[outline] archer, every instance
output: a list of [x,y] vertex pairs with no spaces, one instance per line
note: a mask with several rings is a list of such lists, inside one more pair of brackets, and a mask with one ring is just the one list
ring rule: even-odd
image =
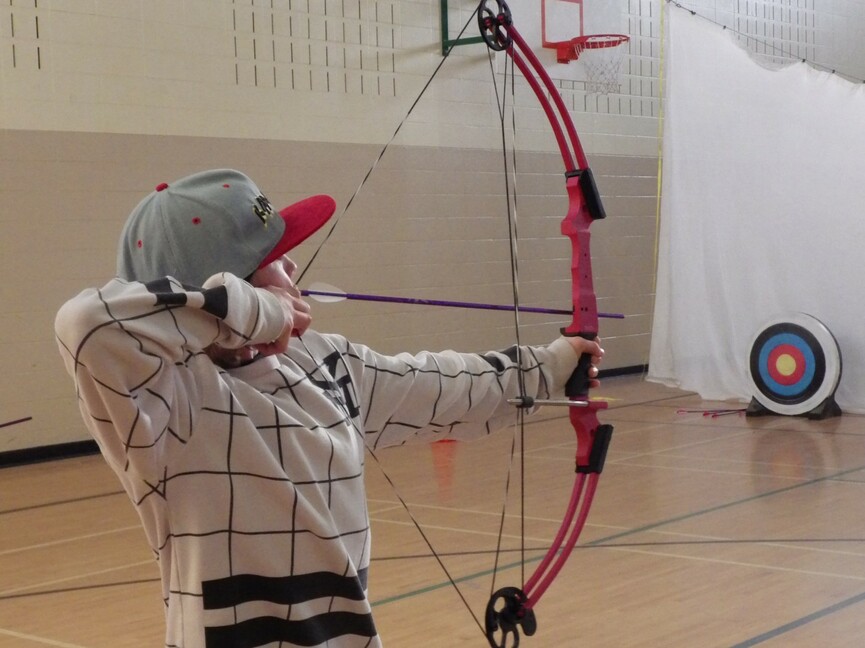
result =
[[286,254],[326,223],[336,208],[331,197],[315,196],[275,212],[251,179],[234,170],[210,170],[159,186],[134,208],[122,232],[118,254],[118,276],[101,288],[87,289],[64,305],[56,317],[56,333],[66,368],[74,379],[84,420],[136,508],[160,569],[166,616],[166,645],[188,648],[231,646],[381,646],[367,596],[371,537],[363,480],[365,449],[450,438],[473,439],[513,421],[511,398],[545,400],[558,398],[582,356],[591,358],[590,383],[594,386],[603,353],[597,341],[563,336],[548,345],[479,354],[449,352],[386,356],[337,335],[314,332],[311,311],[292,280],[297,267]]

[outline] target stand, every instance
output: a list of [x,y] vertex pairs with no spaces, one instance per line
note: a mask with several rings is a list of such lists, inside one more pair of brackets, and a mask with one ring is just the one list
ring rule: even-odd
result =
[[841,375],[842,364],[838,344],[828,328],[815,318],[804,313],[796,313],[765,323],[755,337],[750,348],[748,376],[753,395],[745,416],[756,416],[778,414],[790,416],[801,416],[817,420],[838,416],[843,414],[834,397]]

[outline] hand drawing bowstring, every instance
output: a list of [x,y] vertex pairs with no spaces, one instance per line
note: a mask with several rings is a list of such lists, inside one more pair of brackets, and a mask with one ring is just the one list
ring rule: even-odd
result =
[[[504,57],[503,71],[497,75],[493,48],[488,46],[487,51],[493,87],[495,91],[501,140],[505,204],[507,214],[509,257],[513,304],[514,334],[518,366],[522,366],[520,330],[520,314],[516,179],[517,171],[515,138],[516,126],[513,107],[514,79],[514,58]],[[525,460],[524,456],[525,408],[517,406],[515,432],[511,441],[510,462],[505,479],[503,504],[499,518],[490,596],[491,601],[496,590],[495,579],[500,567],[505,522],[507,515],[507,502],[516,457],[519,457],[518,471],[520,486],[520,554],[521,582],[525,582],[526,552],[530,550],[525,544]],[[388,149],[397,137],[448,58],[452,48],[448,48],[424,84],[391,136],[383,146],[340,213],[334,218],[325,235],[298,276],[296,283],[300,284],[345,215],[368,182]],[[473,610],[457,582],[444,563],[442,553],[438,552],[398,490],[396,485],[372,449],[367,449],[443,573],[482,633],[494,647],[507,646],[508,636],[500,640],[490,637],[489,621],[483,624]],[[483,14],[490,12],[482,1],[474,10],[454,40],[460,41],[469,26],[477,22],[482,24]],[[518,375],[520,401],[525,399],[525,375],[520,371]],[[510,131],[506,122],[508,112],[507,93],[511,92]],[[519,634],[509,634],[514,647],[519,646]],[[501,76],[501,89],[497,77]],[[548,548],[532,548],[543,551]]]

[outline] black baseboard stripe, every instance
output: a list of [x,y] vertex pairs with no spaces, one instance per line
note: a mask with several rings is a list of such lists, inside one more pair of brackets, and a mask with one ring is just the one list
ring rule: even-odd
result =
[[46,446],[36,447],[4,452],[0,452],[0,468],[23,465],[96,454],[99,452],[97,444],[91,440],[87,440]]
[[648,365],[634,365],[632,366],[606,369],[601,369],[599,373],[599,379],[638,374],[646,374],[648,371]]

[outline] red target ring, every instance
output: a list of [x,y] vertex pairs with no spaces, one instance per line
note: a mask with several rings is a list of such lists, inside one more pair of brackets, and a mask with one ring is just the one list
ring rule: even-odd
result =
[[800,349],[793,345],[787,344],[780,344],[770,352],[766,369],[771,378],[781,385],[794,385],[802,379],[807,367],[806,360]]

